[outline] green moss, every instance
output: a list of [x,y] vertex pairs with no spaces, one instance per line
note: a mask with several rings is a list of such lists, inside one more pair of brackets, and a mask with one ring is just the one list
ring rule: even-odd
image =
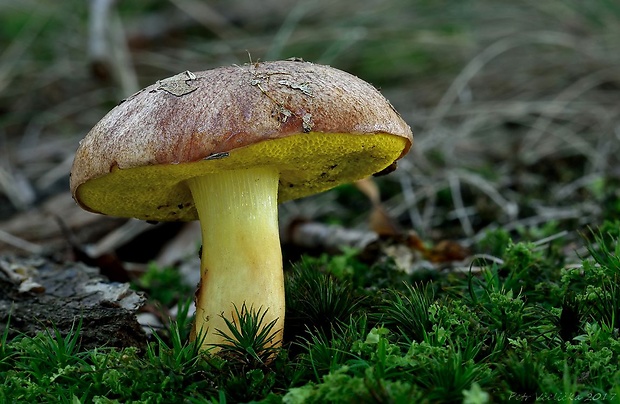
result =
[[[91,351],[81,351],[78,338],[79,326],[66,337],[52,331],[32,338],[22,336],[8,342],[6,333],[0,344],[0,402],[194,402],[335,403],[357,401],[406,402],[507,402],[549,400],[563,401],[592,399],[599,402],[617,402],[620,397],[620,343],[618,337],[620,263],[617,259],[617,235],[595,233],[590,257],[584,257],[580,266],[559,269],[556,257],[527,242],[515,243],[502,232],[495,233],[494,251],[504,264],[493,263],[482,266],[480,273],[440,275],[425,283],[384,282],[381,288],[368,287],[379,278],[380,266],[373,269],[359,262],[357,253],[351,250],[339,256],[305,259],[295,265],[286,283],[290,301],[284,348],[270,349],[271,330],[259,312],[242,307],[238,321],[229,323],[225,333],[236,339],[216,356],[199,350],[197,343],[187,343],[185,311],[167,330],[167,338],[156,337],[145,352],[102,348]],[[369,279],[359,275],[362,270],[375,272]],[[396,270],[384,262],[383,274]],[[541,291],[554,290],[542,300]]]

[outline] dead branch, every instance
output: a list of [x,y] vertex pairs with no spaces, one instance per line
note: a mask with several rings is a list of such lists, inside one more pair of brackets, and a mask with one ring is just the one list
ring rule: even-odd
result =
[[91,0],[89,14],[89,56],[92,70],[94,75],[103,79],[107,79],[111,76],[117,80],[121,87],[124,95],[134,94],[139,88],[137,76],[133,67],[123,26],[114,8],[116,0]]

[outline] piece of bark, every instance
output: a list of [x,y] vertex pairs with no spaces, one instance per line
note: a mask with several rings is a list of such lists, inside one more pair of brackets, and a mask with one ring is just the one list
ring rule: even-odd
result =
[[144,349],[146,345],[146,336],[136,318],[136,311],[144,302],[144,296],[130,289],[127,283],[110,283],[100,275],[97,269],[77,263],[57,264],[43,258],[22,258],[6,255],[0,257],[0,336],[4,333],[7,326],[9,339],[21,334],[29,336],[48,331],[53,335],[56,328],[64,337],[81,322],[80,343],[83,349],[91,349],[95,347],[115,347],[120,348],[132,346]]

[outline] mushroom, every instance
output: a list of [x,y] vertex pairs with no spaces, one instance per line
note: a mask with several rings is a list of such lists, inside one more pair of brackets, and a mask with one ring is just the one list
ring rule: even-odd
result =
[[76,202],[85,210],[120,217],[131,217],[149,221],[189,221],[199,219],[202,231],[201,280],[196,293],[196,316],[192,336],[205,332],[202,346],[206,349],[225,342],[216,330],[226,331],[225,319],[235,320],[235,306],[266,310],[265,322],[275,321],[276,339],[281,342],[285,309],[281,247],[279,237],[277,204],[323,191],[382,171],[406,154],[412,143],[412,131],[392,106],[373,86],[354,76],[334,68],[295,60],[288,60],[217,68],[201,72],[185,72],[158,82],[123,100],[93,127],[78,147],[71,173],[70,188]]

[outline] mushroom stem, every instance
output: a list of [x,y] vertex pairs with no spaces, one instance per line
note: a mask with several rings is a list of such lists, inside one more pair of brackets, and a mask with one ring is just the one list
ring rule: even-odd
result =
[[196,294],[196,318],[191,338],[203,332],[203,348],[208,349],[214,344],[220,344],[225,342],[216,330],[230,334],[222,315],[228,319],[237,321],[235,314],[235,305],[240,311],[244,302],[248,309],[267,311],[264,325],[277,319],[274,329],[278,331],[275,340],[278,346],[282,339],[285,304],[281,248],[279,235],[277,205],[278,199],[279,173],[274,167],[255,168],[226,171],[193,178],[187,181],[193,197],[202,229],[201,281]]

